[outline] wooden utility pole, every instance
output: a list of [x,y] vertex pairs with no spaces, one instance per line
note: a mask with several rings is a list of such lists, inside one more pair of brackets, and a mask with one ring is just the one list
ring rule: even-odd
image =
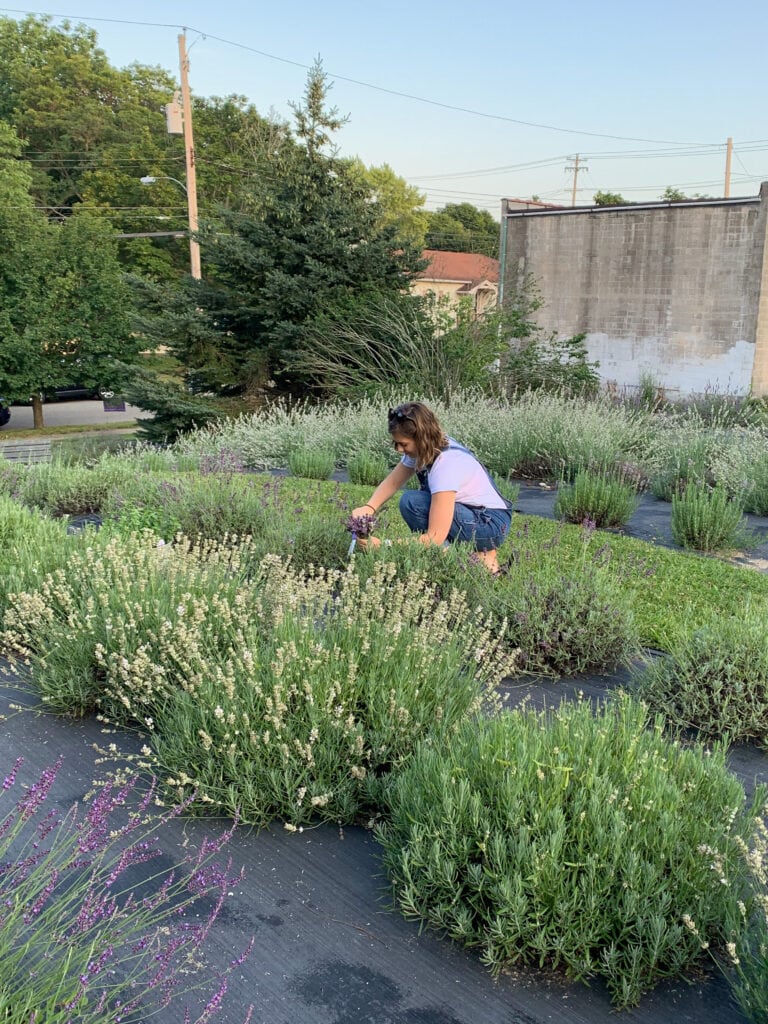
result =
[[575,208],[576,202],[576,198],[578,174],[580,170],[585,170],[589,169],[580,163],[580,156],[577,154],[574,159],[574,163],[566,167],[566,171],[573,171],[573,176],[572,197],[571,206]]
[[728,198],[730,195],[731,169],[733,146],[733,141],[731,137],[728,137],[726,145],[726,157],[725,174],[724,197]]
[[189,61],[186,49],[185,33],[178,36],[179,51],[183,132],[186,160],[186,183],[188,214],[188,223],[190,234],[190,266],[191,276],[196,279],[201,279],[200,247],[194,236],[198,229],[198,222],[195,155],[193,136],[192,111],[188,77]]

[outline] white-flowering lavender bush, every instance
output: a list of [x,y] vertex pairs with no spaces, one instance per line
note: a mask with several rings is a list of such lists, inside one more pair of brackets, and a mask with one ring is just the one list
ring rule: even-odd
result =
[[71,714],[96,709],[113,721],[139,723],[152,733],[158,759],[183,794],[197,790],[196,806],[210,805],[261,824],[278,815],[290,823],[315,817],[349,821],[375,802],[381,776],[404,761],[416,740],[434,730],[450,727],[485,704],[491,684],[512,671],[516,652],[508,650],[504,624],[470,607],[458,589],[440,596],[421,574],[397,580],[393,566],[380,562],[363,582],[350,564],[343,573],[320,568],[300,573],[274,555],[249,577],[242,573],[249,546],[177,543],[158,548],[152,538],[112,538],[101,546],[73,556],[65,569],[44,580],[37,592],[12,595],[0,635],[0,645],[32,667],[32,677],[48,706]]
[[244,820],[263,825],[276,816],[292,828],[316,820],[349,822],[378,811],[382,780],[405,763],[418,739],[448,730],[493,702],[493,685],[514,668],[514,654],[505,650],[505,625],[470,609],[458,590],[438,600],[433,587],[420,574],[398,581],[393,566],[382,563],[362,582],[351,567],[344,572],[322,570],[299,575],[276,559],[267,559],[262,569],[262,591],[251,607],[232,608],[230,627],[233,644],[218,654],[189,639],[176,655],[188,681],[174,701],[165,703],[156,716],[154,746],[159,761],[181,796],[196,788],[198,806],[229,812],[238,807]]
[[[135,777],[119,785],[106,782],[89,805],[60,812],[49,797],[63,759],[48,767],[9,807],[24,761],[20,757],[5,777],[0,792],[0,1019],[11,1024],[108,1024],[141,1019],[200,990],[210,990],[194,1022],[204,1024],[212,1018],[225,997],[228,974],[245,960],[246,951],[222,971],[201,970],[207,937],[221,911],[228,889],[243,876],[232,875],[230,866],[215,859],[231,836],[231,831],[208,841],[177,864],[170,864],[159,842],[184,805],[158,815],[150,810],[156,797],[154,785],[139,794]],[[192,1022],[192,1015],[182,1009],[179,1018]]]
[[[727,946],[727,957],[723,958],[734,998],[747,1018],[754,1024],[766,1024],[768,1020],[768,804],[762,808],[762,814],[754,817],[751,835],[745,840],[738,840],[740,861],[729,882],[739,897],[733,905],[729,923],[731,936]],[[709,849],[704,849],[701,854],[710,860],[712,868],[723,875],[724,866],[719,864]]]
[[82,715],[96,710],[114,719],[144,722],[157,703],[174,696],[182,675],[170,659],[189,636],[204,634],[209,645],[228,644],[227,624],[231,607],[249,597],[244,565],[249,551],[248,541],[237,544],[184,540],[168,546],[147,532],[141,536],[92,536],[76,546],[60,569],[41,578],[34,590],[11,593],[0,627],[0,648],[14,661],[33,666],[33,677],[45,703],[60,713]]
[[396,393],[350,403],[336,400],[315,406],[300,405],[290,409],[279,403],[253,416],[211,426],[186,436],[177,443],[176,450],[183,454],[212,453],[222,446],[237,451],[250,468],[277,468],[286,466],[290,451],[297,447],[333,451],[337,464],[346,465],[356,452],[366,451],[391,461],[391,444],[387,430],[387,409],[406,399],[422,398],[432,408],[448,433],[471,449],[493,471],[501,475],[572,476],[576,469],[590,465],[608,466],[637,457],[648,439],[650,418],[647,414],[606,402],[526,392],[511,399],[459,391],[445,400]]
[[768,516],[768,430],[744,430],[734,432],[733,443],[715,452],[711,461],[711,469],[714,480],[725,488],[730,495],[739,497],[743,502],[745,511],[762,516]]

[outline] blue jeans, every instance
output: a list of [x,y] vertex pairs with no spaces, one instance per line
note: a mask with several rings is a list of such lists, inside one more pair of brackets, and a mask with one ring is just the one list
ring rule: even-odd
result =
[[[446,541],[471,543],[476,551],[491,551],[499,547],[509,532],[511,521],[511,512],[505,509],[494,509],[471,507],[456,502],[452,524]],[[420,490],[406,490],[402,493],[399,504],[400,511],[407,525],[414,533],[423,533],[427,532],[431,499],[431,492]]]

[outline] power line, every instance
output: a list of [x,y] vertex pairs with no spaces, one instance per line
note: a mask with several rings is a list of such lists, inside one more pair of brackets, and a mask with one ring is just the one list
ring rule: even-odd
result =
[[[329,77],[375,91],[445,109],[493,120],[572,135],[664,145],[699,145],[694,143],[680,143],[675,141],[622,136],[613,134],[573,129],[510,117],[446,103],[399,90],[392,89],[328,71]],[[132,20],[68,15],[18,9],[0,8],[0,11],[82,22],[104,22],[142,27],[174,28],[195,33],[204,39],[208,39],[262,56],[275,61],[308,70],[311,65],[273,54],[239,42],[220,37],[194,27]]]

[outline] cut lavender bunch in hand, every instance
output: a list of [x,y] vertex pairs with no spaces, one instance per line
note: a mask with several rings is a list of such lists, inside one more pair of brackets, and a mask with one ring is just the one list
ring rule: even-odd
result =
[[377,517],[374,515],[363,515],[361,516],[351,516],[346,520],[345,525],[346,529],[352,534],[354,539],[364,539],[369,537],[373,532],[377,524]]

